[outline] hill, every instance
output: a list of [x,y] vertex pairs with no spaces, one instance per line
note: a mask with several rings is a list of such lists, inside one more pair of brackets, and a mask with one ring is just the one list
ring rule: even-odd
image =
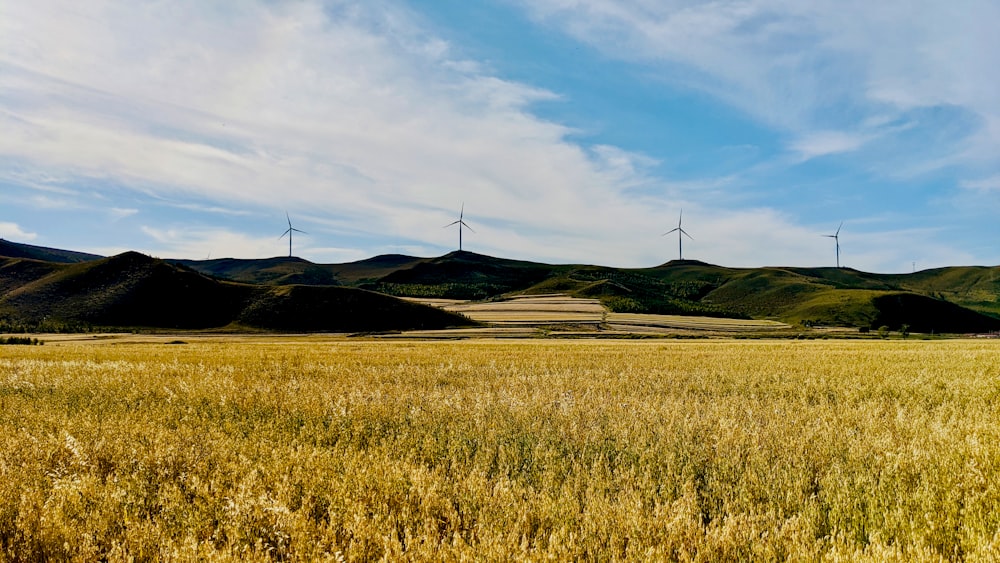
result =
[[437,297],[459,299],[482,299],[524,289],[558,274],[568,267],[497,258],[465,251],[455,251],[438,258],[426,259],[398,269],[363,287],[388,294],[425,297]]
[[[679,281],[701,285],[704,293],[697,301],[756,318],[772,318],[792,324],[878,328],[884,325],[896,331],[907,324],[914,332],[982,332],[1000,329],[1000,320],[988,309],[975,310],[925,291],[921,283],[900,283],[910,279],[905,276],[872,274],[846,268],[772,268],[732,269],[698,263],[671,263],[645,271],[650,275],[675,283]],[[947,287],[958,288],[957,283]],[[956,294],[967,295],[957,290]]]
[[98,255],[31,245],[22,243],[17,243],[0,238],[0,257],[24,258],[59,263],[77,263],[103,258]]
[[3,295],[31,282],[55,272],[65,267],[64,265],[32,259],[0,257],[0,295]]
[[317,264],[295,257],[277,257],[265,259],[236,259],[230,258],[207,260],[191,260],[173,259],[169,261],[215,277],[248,283],[272,285],[294,284],[315,285],[353,285],[373,282],[398,270],[409,268],[428,259],[394,254],[389,254],[349,263]]
[[4,275],[2,285],[10,288],[0,296],[0,318],[9,326],[59,326],[141,327],[182,329],[201,329],[244,326],[263,329],[289,331],[372,331],[441,328],[474,324],[463,317],[437,309],[354,288],[306,286],[262,286],[216,280],[190,269],[129,251],[110,258],[58,267],[6,261],[0,270]]
[[312,285],[339,285],[337,278],[327,266],[315,264],[297,257],[275,257],[266,259],[237,259],[229,258],[199,261],[189,260],[168,260],[170,262],[214,277],[252,284],[275,285],[301,284]]
[[[927,270],[910,274],[876,274],[845,268],[803,268],[799,267],[729,268],[692,260],[675,260],[655,267],[633,269],[567,264],[556,265],[492,257],[461,250],[431,259],[391,254],[343,264],[316,264],[293,256],[254,260],[224,259],[199,261],[185,260],[170,261],[186,271],[212,277],[206,279],[220,285],[228,280],[257,287],[279,288],[289,285],[365,290],[393,296],[477,300],[501,299],[506,296],[560,293],[577,297],[596,298],[612,312],[670,314],[777,320],[795,325],[876,328],[884,325],[896,330],[906,324],[914,331],[965,332],[1000,330],[1000,267],[958,267]],[[254,312],[246,318],[261,323],[263,302],[293,310],[302,303],[321,298],[305,289],[252,292],[240,307],[225,304],[235,290],[204,305],[208,317],[219,307]],[[64,266],[10,261],[0,262],[0,289],[8,293],[46,272],[56,275]],[[290,323],[282,313],[275,313],[274,326]],[[346,309],[356,306],[343,296],[336,302]],[[163,322],[181,323],[163,310]],[[257,309],[245,307],[255,298],[261,299]]]
[[316,265],[297,259],[280,258],[267,261],[226,261],[212,270],[206,261],[192,266],[224,277],[275,284],[265,277],[274,271],[295,272],[302,280],[311,267],[330,273],[339,284],[356,286],[396,296],[482,300],[506,296],[560,293],[576,297],[597,298],[612,312],[668,314],[779,320],[793,325],[899,329],[905,325],[914,331],[965,332],[1000,330],[1000,271],[996,268],[947,268],[902,275],[866,273],[848,268],[727,268],[693,260],[675,260],[652,268],[628,269],[586,265],[555,265],[499,258],[463,251],[434,258],[419,258],[396,255],[383,256],[348,264]]

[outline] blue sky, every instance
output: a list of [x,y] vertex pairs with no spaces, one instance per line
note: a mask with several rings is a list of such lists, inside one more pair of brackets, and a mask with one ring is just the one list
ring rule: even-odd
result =
[[648,267],[677,257],[676,239],[659,235],[673,228],[683,208],[686,257],[729,266],[831,266],[835,258],[831,235],[842,221],[842,264],[869,271],[900,272],[943,265],[1000,264],[1000,66],[996,0],[919,1],[743,0],[705,2],[630,0],[215,1],[132,2],[47,0],[4,4],[0,27],[0,238],[105,254],[135,249],[159,257],[269,257],[287,253],[285,212],[305,234],[295,237],[295,254],[317,262],[346,262],[388,252],[435,256],[456,248],[458,232],[444,228],[465,204],[466,250],[511,258]]

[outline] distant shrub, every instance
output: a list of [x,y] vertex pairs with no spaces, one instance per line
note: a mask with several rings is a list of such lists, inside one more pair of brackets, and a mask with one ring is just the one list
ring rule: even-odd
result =
[[91,325],[75,321],[68,321],[45,319],[37,321],[6,317],[0,317],[0,332],[5,333],[86,333],[98,330]]
[[602,302],[610,311],[620,313],[646,313],[646,307],[639,302],[631,298],[616,296],[603,297]]
[[0,345],[43,345],[44,342],[36,338],[12,336],[0,337]]
[[879,337],[884,339],[888,337],[890,333],[890,329],[887,325],[883,325],[878,328],[878,333]]

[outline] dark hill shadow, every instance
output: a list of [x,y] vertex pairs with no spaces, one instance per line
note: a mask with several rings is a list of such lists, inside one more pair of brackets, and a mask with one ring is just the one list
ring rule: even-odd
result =
[[109,258],[57,268],[4,294],[0,300],[0,314],[11,322],[32,323],[59,321],[106,327],[142,327],[180,329],[205,329],[239,325],[274,330],[301,331],[365,331],[468,326],[475,324],[464,317],[434,308],[356,289],[326,286],[263,286],[221,281],[186,268],[133,252],[129,252]]

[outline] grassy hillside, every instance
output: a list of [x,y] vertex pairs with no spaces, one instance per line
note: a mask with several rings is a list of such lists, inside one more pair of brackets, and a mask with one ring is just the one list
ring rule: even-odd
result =
[[429,329],[459,326],[471,326],[476,324],[461,316],[436,308],[401,300],[394,297],[354,288],[303,286],[268,287],[256,295],[240,313],[236,322],[245,325],[283,331],[321,331],[344,332]]
[[76,263],[94,260],[102,258],[101,256],[87,253],[58,249],[13,242],[0,238],[0,257],[24,258],[59,263]]
[[223,283],[132,251],[109,258],[75,265],[60,270],[6,294],[0,301],[0,314],[30,322],[52,319],[104,326],[140,326],[191,329],[223,326],[232,321],[255,290],[254,286]]
[[364,287],[387,294],[418,297],[438,297],[464,299],[482,299],[528,288],[553,276],[557,276],[570,267],[496,258],[465,251],[456,251],[438,258],[423,260],[409,267],[397,270]]
[[373,282],[398,270],[408,269],[429,259],[395,254],[377,256],[367,259],[349,263],[333,264],[329,266],[334,275],[345,284],[353,284]]
[[[925,279],[865,273],[845,268],[777,268],[731,269],[699,263],[685,262],[666,264],[645,272],[662,280],[683,280],[689,283],[701,283],[713,288],[698,299],[702,303],[738,312],[754,318],[774,318],[793,324],[802,324],[877,328],[884,325],[896,330],[905,325],[918,332],[976,332],[1000,329],[1000,320],[987,314],[988,310],[972,310],[961,305],[971,302],[969,287],[979,288],[981,297],[996,299],[997,291],[991,293],[976,281],[970,282],[968,273],[954,267],[953,279],[943,282],[944,274],[926,275]],[[931,292],[932,283],[952,289],[952,300],[946,300],[940,292]],[[959,295],[965,297],[964,301],[954,298]]]
[[145,327],[183,329],[200,329],[236,326],[292,331],[352,331],[397,330],[416,328],[439,328],[475,324],[458,315],[357,289],[313,286],[282,286],[272,287],[219,281],[192,270],[132,252],[110,258],[58,268],[4,293],[0,299],[0,317],[9,326],[50,326],[54,323],[108,327]]
[[188,267],[204,274],[219,278],[246,283],[273,285],[299,284],[306,285],[355,285],[375,282],[380,278],[402,269],[406,269],[428,259],[402,255],[389,254],[349,263],[318,264],[296,257],[277,257],[265,259],[236,259],[230,258],[207,260],[170,260],[170,262]]
[[[162,299],[142,312],[142,318],[155,318],[162,326],[209,325],[220,319],[236,319],[259,298],[259,309],[245,318],[261,322],[264,303],[294,309],[300,306],[300,295],[318,296],[305,290],[286,292],[243,288],[218,291],[223,279],[257,286],[347,286],[395,296],[483,300],[518,294],[564,293],[576,297],[598,298],[612,312],[678,314],[779,320],[794,324],[869,327],[909,325],[912,330],[963,332],[1000,329],[1000,267],[958,267],[927,270],[911,274],[873,274],[847,268],[727,268],[690,260],[675,260],[653,268],[626,269],[584,265],[556,265],[497,258],[459,250],[434,259],[390,254],[345,264],[316,264],[299,258],[279,257],[257,260],[222,259],[201,261],[174,260],[189,274],[201,273],[216,279],[182,278],[192,285],[192,296],[183,295],[185,286],[164,270],[142,285],[130,286],[127,277],[85,297],[79,296],[64,302],[24,309],[32,315],[63,315],[64,310],[87,311],[116,323],[133,320],[133,305],[122,305],[115,292],[134,296],[138,304],[153,300],[148,296],[169,287],[178,294],[176,300]],[[99,282],[101,269],[95,264],[66,266],[4,258],[0,265],[0,289],[8,308],[22,302],[17,292],[40,276],[54,275],[47,283],[57,283],[60,274],[73,279],[85,272]],[[30,288],[37,295],[75,293],[72,284]],[[337,306],[352,308],[356,295],[341,292]],[[201,308],[194,317],[179,313],[188,302]],[[63,257],[80,253],[46,249]],[[275,318],[273,326],[285,326],[289,321]],[[23,252],[28,245],[15,245]]]
[[0,257],[0,296],[66,267],[57,263],[21,258],[6,258]]
[[190,268],[201,273],[228,280],[252,284],[275,285],[301,284],[312,285],[338,285],[339,281],[328,266],[315,264],[297,257],[273,257],[275,258],[249,260],[228,258],[201,261],[187,260],[171,260],[172,263]]
[[886,275],[880,276],[901,288],[947,300],[982,313],[1000,318],[1000,267],[974,267],[955,267],[932,269],[904,275]]

